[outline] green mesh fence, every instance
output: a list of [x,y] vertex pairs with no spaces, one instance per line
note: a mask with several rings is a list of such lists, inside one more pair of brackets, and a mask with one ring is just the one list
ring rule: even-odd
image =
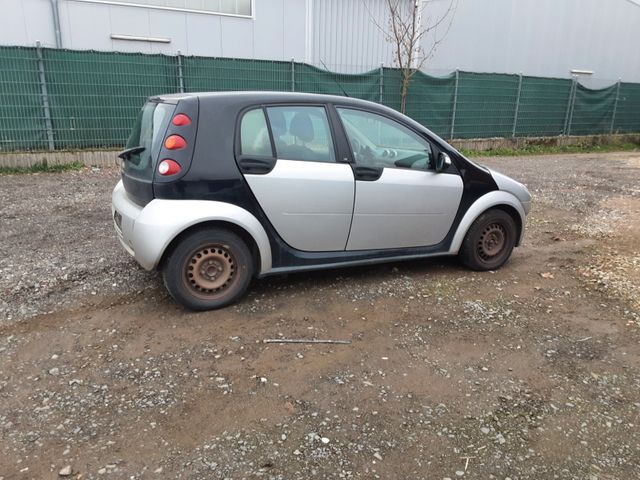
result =
[[372,101],[379,101],[380,83],[381,77],[378,70],[353,75],[332,73],[309,65],[301,64],[296,64],[294,68],[295,86],[295,91],[314,93],[338,95],[343,95],[346,93],[348,96]]
[[0,150],[47,149],[46,129],[44,127],[44,114],[41,90],[38,78],[37,58],[35,49],[18,47],[2,47],[0,51]]
[[[208,91],[249,90],[294,91],[342,95],[378,102],[396,109],[401,107],[401,75],[398,69],[382,68],[359,74],[341,74],[330,72],[303,63],[243,59],[150,55],[146,54],[45,49],[0,46],[0,151],[94,148],[117,148],[123,145],[139,109],[147,97],[161,93]],[[460,72],[444,77],[433,77],[417,72],[411,80],[405,113],[444,138],[473,138],[640,132],[640,84],[620,83],[601,90],[591,90],[571,80],[510,75]]]
[[572,114],[570,127],[571,127],[570,133],[576,135],[582,135],[594,134],[610,131],[616,97],[617,85],[607,88],[599,90],[589,90],[578,84],[576,90],[574,106]]
[[122,145],[127,138],[141,105],[148,96],[177,91],[175,58],[159,55],[146,55],[119,53],[87,52],[44,49],[46,78],[50,101],[55,144],[58,149],[111,147]]
[[614,132],[623,133],[637,132],[640,131],[640,84],[625,83],[621,83],[620,88],[614,122]]
[[463,138],[504,137],[512,135],[518,86],[518,77],[513,75],[485,74],[459,72],[455,122],[452,137]]
[[523,77],[516,126],[516,136],[553,136],[563,134],[566,116],[570,106],[571,80],[535,77]]
[[[445,77],[432,77],[425,75],[421,72],[416,72],[411,81],[406,104],[406,112],[411,118],[424,125],[440,136],[448,138],[450,134],[450,130],[452,119],[452,109],[455,90],[455,74]],[[382,99],[382,103],[399,111],[401,104],[401,90],[402,78],[399,70],[384,68],[384,91]]]
[[[182,57],[185,92],[218,91],[245,90],[257,90],[286,91],[291,90],[291,66],[289,62],[220,58],[196,57]],[[169,92],[178,91],[174,89]]]

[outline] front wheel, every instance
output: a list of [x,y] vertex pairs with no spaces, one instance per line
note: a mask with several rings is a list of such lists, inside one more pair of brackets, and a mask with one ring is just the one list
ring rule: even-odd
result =
[[164,283],[171,296],[179,303],[192,310],[209,310],[223,307],[236,301],[245,293],[253,274],[253,260],[249,249],[244,241],[232,231],[216,228],[205,228],[194,232],[181,239],[166,259],[162,272]]
[[512,217],[505,211],[498,209],[491,209],[480,215],[470,227],[463,241],[459,254],[459,258],[464,265],[474,270],[483,271],[494,270],[502,266],[509,258],[516,243],[517,227]]

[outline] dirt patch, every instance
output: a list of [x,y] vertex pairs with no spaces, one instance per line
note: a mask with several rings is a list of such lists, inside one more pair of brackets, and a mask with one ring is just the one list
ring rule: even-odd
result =
[[[638,388],[640,384],[640,328],[637,323],[640,158],[631,153],[483,159],[487,164],[527,184],[535,197],[524,243],[502,270],[486,273],[468,272],[450,258],[294,275],[257,281],[239,305],[215,312],[189,313],[172,303],[156,275],[139,269],[120,248],[112,231],[109,194],[119,175],[114,169],[0,177],[0,352],[0,479],[54,478],[68,465],[76,478],[356,478],[589,479],[636,478],[640,460]],[[271,345],[261,340],[278,336],[347,339],[351,345]]]

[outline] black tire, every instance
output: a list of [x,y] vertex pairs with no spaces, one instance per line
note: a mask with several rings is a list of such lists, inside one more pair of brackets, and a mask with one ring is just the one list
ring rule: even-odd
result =
[[228,230],[217,228],[202,228],[182,238],[169,254],[163,265],[162,273],[165,286],[175,301],[192,310],[200,311],[220,308],[235,302],[244,294],[253,276],[254,264],[250,250],[244,241],[236,234]]
[[517,227],[512,217],[505,211],[498,209],[490,209],[479,216],[470,227],[463,241],[459,254],[459,258],[464,265],[471,269],[479,271],[485,271],[499,269],[509,258],[517,241]]

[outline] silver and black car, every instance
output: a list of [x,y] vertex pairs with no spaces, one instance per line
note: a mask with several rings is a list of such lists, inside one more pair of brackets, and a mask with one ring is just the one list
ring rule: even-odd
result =
[[531,197],[525,185],[470,161],[425,127],[392,109],[370,102],[338,96],[267,92],[234,92],[167,95],[150,98],[143,107],[122,154],[122,179],[113,190],[112,205],[115,228],[121,244],[146,270],[159,269],[173,299],[193,310],[216,309],[240,299],[253,278],[290,272],[422,258],[441,255],[458,255],[463,264],[475,270],[493,270],[504,264],[522,239]]

